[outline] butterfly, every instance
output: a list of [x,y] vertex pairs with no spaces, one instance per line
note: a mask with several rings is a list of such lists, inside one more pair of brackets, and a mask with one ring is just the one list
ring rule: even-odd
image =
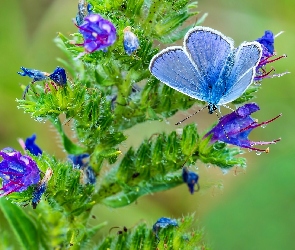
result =
[[227,37],[220,32],[207,27],[198,26],[189,30],[185,36],[183,46],[174,46],[166,48],[154,56],[151,61],[149,67],[150,72],[158,79],[170,87],[188,96],[208,103],[209,114],[211,114],[220,106],[232,102],[243,94],[253,81],[262,53],[262,46],[257,42],[244,42],[238,47],[234,49],[234,43],[232,39]]

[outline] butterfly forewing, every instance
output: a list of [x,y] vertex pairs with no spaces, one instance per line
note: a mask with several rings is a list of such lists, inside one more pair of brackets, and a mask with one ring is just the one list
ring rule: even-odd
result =
[[[218,83],[219,78],[223,68],[229,55],[233,49],[233,41],[217,31],[209,28],[203,27],[199,27],[189,30],[184,40],[184,46],[190,58],[204,80],[208,94],[210,94],[208,90],[214,89],[214,85]],[[209,95],[207,101],[211,101]]]
[[220,105],[228,103],[240,97],[251,84],[253,81],[255,75],[256,69],[261,57],[262,49],[258,42],[244,42],[235,50],[234,55],[234,63],[229,72],[224,72],[223,75],[224,79],[221,80],[224,82],[224,92],[222,97],[218,103]]
[[164,50],[153,57],[150,63],[150,70],[152,74],[162,82],[178,91],[187,95],[195,99],[204,100],[204,91],[201,86],[205,86],[202,78],[199,73],[189,59],[187,55],[183,50],[182,47],[174,46]]

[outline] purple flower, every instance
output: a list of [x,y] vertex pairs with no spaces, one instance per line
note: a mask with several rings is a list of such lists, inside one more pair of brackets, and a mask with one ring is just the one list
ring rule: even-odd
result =
[[259,142],[249,141],[248,136],[253,129],[257,127],[264,126],[269,123],[273,121],[282,115],[281,114],[270,120],[260,123],[253,119],[250,115],[260,109],[258,105],[254,103],[250,103],[242,106],[235,111],[220,118],[218,124],[206,134],[205,133],[204,138],[212,134],[211,140],[211,144],[217,141],[222,141],[226,143],[235,145],[240,147],[249,149],[268,153],[269,149],[264,150],[252,147],[255,145],[262,145],[273,144],[281,140],[279,139],[268,142],[258,141]]
[[262,47],[262,55],[259,63],[257,67],[256,68],[256,75],[254,78],[255,81],[259,81],[265,78],[273,77],[277,76],[281,76],[289,72],[286,72],[281,74],[275,75],[271,75],[270,73],[274,71],[274,68],[268,71],[265,70],[265,66],[268,64],[278,60],[287,56],[283,55],[276,58],[272,58],[277,54],[275,54],[274,41],[275,38],[273,34],[270,30],[266,30],[264,35],[262,37],[257,39],[256,41],[260,43]]
[[32,136],[27,138],[25,142],[25,148],[23,149],[29,150],[30,153],[36,156],[41,155],[42,155],[42,151],[35,142],[36,138],[36,136],[34,133]]
[[189,188],[190,193],[193,194],[195,190],[194,191],[194,186],[197,184],[198,189],[195,191],[198,191],[200,187],[199,188],[198,180],[199,176],[195,173],[191,171],[190,171],[186,168],[184,166],[182,174],[183,180],[188,186]]
[[123,30],[124,34],[124,39],[123,43],[125,52],[129,55],[130,55],[135,51],[137,50],[139,46],[139,42],[137,37],[132,31],[131,33],[131,28],[132,27],[128,26]]
[[0,163],[0,176],[2,179],[2,185],[0,197],[7,195],[13,192],[21,192],[25,190],[30,186],[38,183],[40,179],[40,171],[36,163],[29,156],[21,155],[21,153],[17,151],[12,148],[5,148],[0,151],[0,156],[4,159]]
[[84,39],[84,43],[82,44],[76,44],[79,45],[83,45],[86,51],[90,53],[95,51],[98,50],[102,50],[111,45],[116,41],[116,29],[113,24],[109,21],[102,18],[100,15],[96,14],[91,14],[84,18],[84,21],[82,25],[78,26],[80,33],[83,35]]

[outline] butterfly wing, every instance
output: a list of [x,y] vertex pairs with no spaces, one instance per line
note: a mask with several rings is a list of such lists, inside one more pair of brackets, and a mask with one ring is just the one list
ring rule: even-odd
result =
[[232,39],[225,36],[221,33],[213,29],[205,27],[195,27],[188,31],[184,39],[184,47],[190,59],[201,76],[202,76],[204,85],[202,87],[202,92],[206,94],[206,101],[215,104],[219,101],[222,96],[222,86],[219,81],[220,76],[226,64],[228,57],[234,48]]
[[224,89],[222,97],[218,103],[218,105],[222,105],[230,102],[236,99],[241,96],[252,83],[256,72],[256,68],[259,62],[261,57],[262,51],[261,45],[257,42],[244,42],[236,49],[232,55],[234,56],[233,63],[229,72],[224,72],[222,82],[224,82]]
[[151,73],[158,79],[167,85],[176,90],[184,94],[196,99],[202,100],[206,100],[203,93],[202,88],[204,84],[203,79],[198,72],[195,67],[189,59],[187,54],[184,51],[182,47],[178,46],[173,46],[163,50],[159,53],[154,56],[151,61],[149,67]]

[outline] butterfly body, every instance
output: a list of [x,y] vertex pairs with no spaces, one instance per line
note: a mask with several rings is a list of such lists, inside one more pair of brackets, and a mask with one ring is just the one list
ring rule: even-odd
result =
[[208,102],[209,113],[211,113],[221,105],[231,102],[241,96],[253,81],[257,66],[261,57],[262,51],[261,45],[257,42],[243,42],[238,48],[234,48],[233,40],[219,32],[210,28],[204,27],[195,27],[188,31],[184,39],[184,46],[174,46],[166,48],[152,58],[149,68],[152,74],[162,82],[180,92],[191,97],[199,100]]

